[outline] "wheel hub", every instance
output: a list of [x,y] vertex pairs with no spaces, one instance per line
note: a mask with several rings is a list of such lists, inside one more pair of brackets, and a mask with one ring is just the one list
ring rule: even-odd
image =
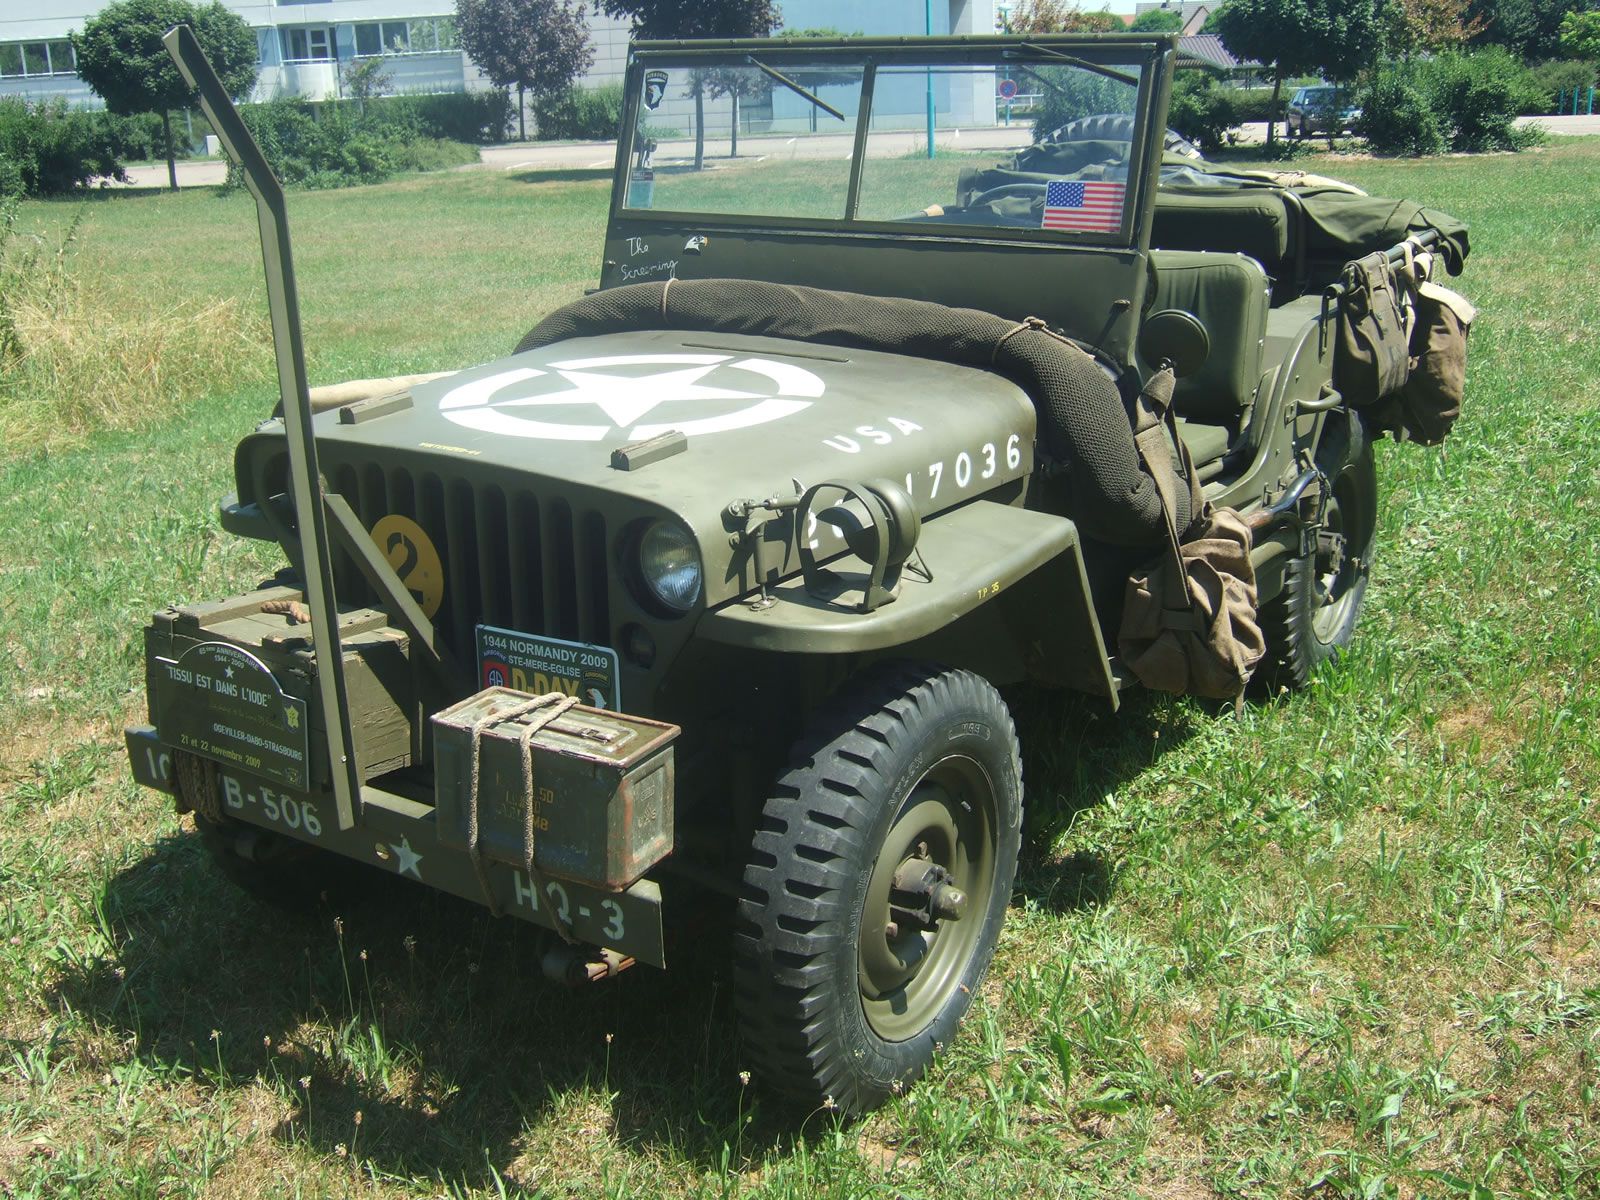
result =
[[970,913],[973,894],[987,894],[994,869],[992,811],[987,781],[969,758],[955,758],[933,766],[904,799],[885,836],[867,883],[858,943],[859,988],[867,1020],[881,1038],[900,1040],[915,1036],[937,1015],[959,983],[976,945],[982,922]]
[[914,922],[927,929],[935,929],[939,920],[958,920],[966,912],[967,895],[955,882],[950,870],[926,857],[926,843],[919,846],[920,854],[907,859],[895,871],[892,882],[891,907],[896,922]]

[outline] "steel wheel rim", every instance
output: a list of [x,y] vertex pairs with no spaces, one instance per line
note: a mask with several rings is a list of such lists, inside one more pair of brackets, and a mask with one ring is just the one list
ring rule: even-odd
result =
[[1365,545],[1357,545],[1363,519],[1360,502],[1354,494],[1355,484],[1348,473],[1343,473],[1335,483],[1323,514],[1323,532],[1339,535],[1344,541],[1336,562],[1331,553],[1320,548],[1313,553],[1313,631],[1319,642],[1329,644],[1336,640],[1358,598],[1359,584],[1364,572],[1364,564],[1358,551]]
[[[980,764],[966,756],[950,756],[930,767],[899,804],[869,875],[858,938],[858,988],[864,1014],[871,1031],[886,1041],[907,1041],[927,1028],[960,988],[982,940],[996,865],[996,803],[992,784]],[[966,912],[956,919],[934,919],[929,927],[908,921],[893,882],[896,874],[909,860],[923,858],[950,872],[951,884],[967,894]]]

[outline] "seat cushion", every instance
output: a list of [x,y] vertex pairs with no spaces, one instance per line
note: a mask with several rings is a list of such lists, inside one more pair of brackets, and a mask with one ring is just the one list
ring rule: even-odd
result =
[[1230,444],[1232,434],[1227,426],[1201,423],[1180,418],[1177,423],[1179,435],[1188,449],[1193,460],[1198,465],[1212,462],[1221,458],[1225,455]]
[[1259,263],[1243,255],[1181,251],[1151,251],[1156,283],[1152,311],[1175,309],[1192,313],[1207,328],[1211,351],[1200,369],[1178,380],[1174,393],[1174,408],[1178,416],[1239,429],[1255,395],[1262,371],[1262,351],[1270,300],[1270,284]]
[[1181,192],[1164,188],[1157,190],[1151,246],[1167,250],[1208,251],[1243,254],[1257,260],[1268,274],[1278,279],[1292,276],[1295,226],[1287,202],[1277,190],[1268,188],[1207,188]]

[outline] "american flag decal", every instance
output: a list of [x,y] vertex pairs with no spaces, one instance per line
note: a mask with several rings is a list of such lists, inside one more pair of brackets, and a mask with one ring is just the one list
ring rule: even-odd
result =
[[1125,190],[1124,182],[1092,181],[1087,182],[1055,180],[1047,184],[1041,227],[1047,229],[1101,232],[1116,232],[1121,229]]

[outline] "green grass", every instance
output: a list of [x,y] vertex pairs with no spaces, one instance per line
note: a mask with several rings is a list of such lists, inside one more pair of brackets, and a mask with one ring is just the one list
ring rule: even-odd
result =
[[[1410,163],[1339,160],[1322,168],[1377,192],[1418,198],[1471,220],[1475,252],[1461,285],[1479,305],[1466,414],[1445,452],[1381,445],[1384,506],[1375,576],[1354,652],[1303,695],[1250,705],[1239,719],[1190,702],[1141,695],[1114,719],[1094,703],[1025,692],[1011,696],[1024,733],[1030,816],[1020,884],[992,977],[931,1078],[866,1122],[793,1121],[744,1085],[717,945],[700,947],[668,977],[643,968],[585,994],[540,983],[531,931],[445,899],[388,887],[333,919],[287,920],[230,891],[162,801],[127,782],[118,728],[142,707],[140,624],[151,607],[237,591],[275,564],[217,532],[213,503],[229,486],[231,445],[271,403],[270,385],[254,382],[85,445],[0,464],[0,1195],[726,1196],[1600,1196],[1600,811],[1600,438],[1596,438],[1598,140],[1509,156]],[[292,198],[313,380],[452,367],[504,352],[539,315],[595,278],[605,183],[522,181],[486,171]],[[78,264],[159,304],[198,296],[261,304],[249,201],[187,194],[96,200],[82,219]],[[76,210],[36,204],[23,224],[58,231]]]

